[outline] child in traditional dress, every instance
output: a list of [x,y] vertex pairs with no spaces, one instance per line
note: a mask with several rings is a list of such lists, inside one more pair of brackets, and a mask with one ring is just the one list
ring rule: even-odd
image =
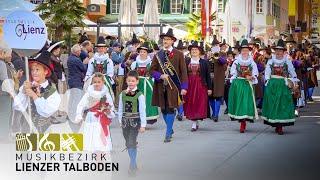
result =
[[231,84],[229,92],[228,113],[232,120],[236,120],[240,122],[240,133],[244,133],[246,129],[246,121],[252,122],[259,117],[258,115],[255,103],[255,97],[254,93],[253,84],[257,84],[258,80],[257,81],[258,71],[257,66],[253,59],[249,54],[251,47],[250,48],[246,39],[244,39],[241,44],[240,49],[241,53],[232,64],[230,72],[232,77],[230,78]]
[[[20,87],[18,95],[14,97],[13,109],[14,109],[12,120],[12,133],[22,132],[27,133],[36,130],[41,133],[46,132],[52,123],[53,119],[53,114],[57,112],[61,101],[60,95],[58,93],[54,85],[53,85],[46,79],[51,76],[52,70],[50,62],[50,54],[48,51],[44,51],[34,59],[30,59],[29,62],[31,81],[27,80],[22,84],[24,85]],[[29,115],[27,113],[28,101],[29,97],[31,101],[31,116],[32,122],[27,121]],[[37,129],[29,129],[34,127]]]
[[149,72],[152,61],[148,54],[150,52],[149,45],[146,41],[143,45],[136,49],[137,50],[139,54],[136,58],[136,62],[135,60],[131,65],[131,70],[135,70],[138,72],[139,76],[139,82],[137,88],[138,86],[139,91],[141,91],[145,97],[146,101],[146,119],[148,124],[152,124],[156,122],[158,117],[159,117],[158,107],[154,106],[151,105],[152,99],[153,86],[154,82],[153,78],[150,77],[150,72]]
[[204,51],[202,47],[199,46],[197,41],[194,41],[188,48],[191,55],[191,59],[187,60],[186,62],[188,69],[188,79],[189,89],[184,99],[185,101],[184,107],[184,111],[186,118],[192,121],[192,125],[191,130],[193,132],[198,130],[199,126],[199,121],[207,118],[208,96],[212,94],[212,89],[211,91],[212,86],[210,77],[210,73],[208,63],[206,60],[200,58],[200,53]]
[[135,71],[130,71],[127,75],[126,81],[128,86],[127,89],[122,92],[119,97],[118,118],[123,131],[123,135],[126,142],[126,145],[130,159],[129,174],[135,175],[137,168],[136,158],[137,154],[137,137],[139,132],[143,133],[145,131],[146,123],[146,111],[145,98],[141,91],[138,90],[137,86],[139,82],[139,74]]
[[105,77],[102,73],[96,72],[92,79],[92,84],[88,87],[88,91],[86,93],[82,98],[77,107],[77,111],[76,122],[78,123],[82,121],[84,113],[86,116],[83,130],[84,142],[84,150],[94,152],[106,152],[112,150],[112,146],[110,130],[109,126],[113,117],[115,117],[114,110],[114,105],[110,94],[106,86],[106,82]]

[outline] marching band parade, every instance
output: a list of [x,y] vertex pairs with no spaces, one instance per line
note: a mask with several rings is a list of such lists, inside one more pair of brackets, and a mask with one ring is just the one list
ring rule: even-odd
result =
[[[294,125],[302,100],[304,105],[312,101],[313,89],[318,86],[315,73],[319,66],[318,55],[320,50],[307,42],[302,45],[290,38],[278,40],[276,44],[267,47],[259,43],[254,37],[252,43],[245,39],[235,42],[236,46],[232,47],[224,42],[220,42],[214,37],[209,50],[203,47],[203,42],[191,41],[190,43],[179,41],[180,48],[186,44],[187,54],[172,46],[177,39],[174,35],[172,29],[160,36],[163,41],[163,46],[158,52],[155,45],[150,42],[141,42],[134,34],[131,41],[127,45],[128,51],[125,55],[116,48],[125,48],[116,41],[108,50],[104,37],[100,36],[94,48],[96,52],[86,52],[80,48],[89,43],[86,38],[81,37],[79,43],[70,48],[72,53],[68,60],[69,77],[65,75],[62,64],[57,62],[55,50],[61,48],[61,43],[46,47],[35,57],[29,60],[29,65],[32,81],[24,80],[19,69],[14,69],[11,60],[12,51],[5,43],[1,43],[1,67],[5,70],[1,77],[2,81],[11,77],[16,77],[15,86],[23,85],[15,91],[18,95],[12,99],[13,109],[11,133],[22,132],[29,132],[31,127],[21,114],[27,109],[26,97],[30,97],[32,101],[32,119],[39,132],[46,132],[50,125],[60,123],[56,118],[61,100],[59,94],[63,85],[59,81],[68,82],[70,88],[77,88],[82,89],[86,92],[79,103],[73,106],[76,110],[76,118],[70,121],[76,123],[85,122],[83,133],[87,134],[84,142],[89,146],[84,149],[95,151],[107,151],[112,149],[111,139],[108,137],[109,125],[117,113],[119,118],[131,117],[127,111],[127,105],[122,104],[133,100],[125,95],[131,91],[128,75],[137,73],[138,83],[136,87],[139,93],[139,103],[131,102],[129,106],[136,113],[131,113],[134,118],[139,119],[140,127],[151,126],[159,121],[161,113],[166,125],[166,131],[163,136],[165,143],[171,142],[174,133],[173,126],[175,119],[191,120],[191,132],[197,131],[200,127],[201,121],[210,119],[217,123],[222,114],[219,107],[224,103],[227,107],[225,112],[231,120],[240,122],[240,133],[246,133],[247,123],[262,119],[266,125],[275,126],[275,132],[280,135],[286,134],[283,127]],[[102,103],[107,107],[100,119],[95,118],[95,113],[99,113],[97,102]],[[128,151],[133,146],[129,136],[136,136],[137,132],[124,135],[127,140]],[[81,60],[81,54],[85,54],[85,58]],[[117,104],[118,113],[113,106]],[[137,168],[134,163],[131,168]],[[100,136],[104,131],[105,137]]]
[[[186,40],[176,37],[173,29],[169,28],[159,36],[159,43],[132,33],[129,41],[111,40],[100,34],[94,43],[85,33],[79,34],[77,44],[69,45],[64,41],[51,42],[48,38],[43,48],[32,56],[28,57],[28,65],[4,40],[0,39],[0,79],[1,95],[7,94],[7,100],[10,104],[9,139],[15,138],[16,133],[26,133],[33,132],[46,133],[55,132],[51,128],[58,124],[69,123],[78,127],[78,131],[84,135],[84,151],[95,152],[109,152],[113,150],[113,142],[120,140],[111,137],[111,123],[119,123],[120,128],[125,142],[123,146],[128,153],[130,161],[129,174],[134,176],[138,170],[137,155],[140,149],[139,133],[152,133],[152,127],[161,122],[166,127],[157,140],[166,145],[179,143],[180,139],[174,136],[183,130],[195,136],[207,127],[204,121],[212,121],[214,125],[228,119],[230,125],[239,122],[237,133],[245,136],[252,127],[252,123],[261,123],[266,127],[271,126],[275,138],[288,136],[285,131],[292,128],[303,109],[313,102],[313,93],[318,86],[317,72],[319,68],[320,49],[307,39],[297,41],[292,34],[282,34],[275,42],[266,44],[257,37],[234,39],[232,44],[228,44],[225,39],[212,35],[210,42],[203,39]],[[69,49],[69,54],[64,63],[60,55]],[[180,124],[187,124],[187,129],[174,129]],[[236,131],[225,126],[223,131]],[[80,93],[66,93],[75,90]],[[31,117],[27,118],[30,111]]]

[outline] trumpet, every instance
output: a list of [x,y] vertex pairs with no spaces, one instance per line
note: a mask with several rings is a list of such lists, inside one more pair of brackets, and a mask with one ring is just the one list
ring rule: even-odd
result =
[[211,56],[212,60],[218,60],[220,57],[227,56],[227,53],[222,51],[214,53],[212,57]]
[[221,53],[217,52],[213,54],[213,57],[212,55],[213,60],[218,60],[220,56],[220,54]]

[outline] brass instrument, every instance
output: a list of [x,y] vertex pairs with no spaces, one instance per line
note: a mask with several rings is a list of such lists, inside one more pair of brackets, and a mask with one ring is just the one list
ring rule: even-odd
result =
[[[156,59],[157,59],[160,66],[164,74],[167,74],[165,70],[167,69],[170,71],[168,72],[172,72],[169,70],[172,70],[167,67],[169,67],[168,63],[164,63],[166,64],[163,66],[158,55],[159,54],[155,54]],[[169,85],[170,87],[171,90],[172,88],[172,87],[171,83],[169,79],[165,79],[163,83],[165,86]]]
[[218,60],[220,56],[220,54],[221,53],[217,52],[213,54],[212,59],[214,60]]
[[227,53],[222,51],[214,53],[212,57],[211,56],[211,60],[218,60],[220,57],[227,56]]

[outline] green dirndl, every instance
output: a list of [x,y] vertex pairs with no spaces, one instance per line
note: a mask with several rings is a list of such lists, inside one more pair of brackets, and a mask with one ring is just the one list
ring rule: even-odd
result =
[[139,91],[141,91],[145,97],[146,103],[146,120],[156,120],[159,116],[159,114],[158,107],[154,106],[151,105],[153,92],[153,86],[154,82],[153,82],[152,78],[147,77],[139,76],[139,80],[138,87]]
[[105,84],[112,98],[113,102],[115,101],[114,93],[113,90],[111,81],[111,77],[110,77],[106,75],[105,74],[105,79],[106,83]]
[[253,88],[249,81],[243,78],[238,78],[233,80],[230,87],[229,92],[228,113],[228,114],[231,118],[231,120],[244,120],[254,122],[252,121],[257,117],[255,104],[254,93]]
[[270,125],[274,127],[278,126],[276,125],[287,126],[294,125],[295,120],[294,107],[293,100],[291,92],[285,83],[285,79],[281,77],[282,78],[277,78],[271,77],[267,84],[263,100],[262,113],[262,119],[264,119],[264,123]]

